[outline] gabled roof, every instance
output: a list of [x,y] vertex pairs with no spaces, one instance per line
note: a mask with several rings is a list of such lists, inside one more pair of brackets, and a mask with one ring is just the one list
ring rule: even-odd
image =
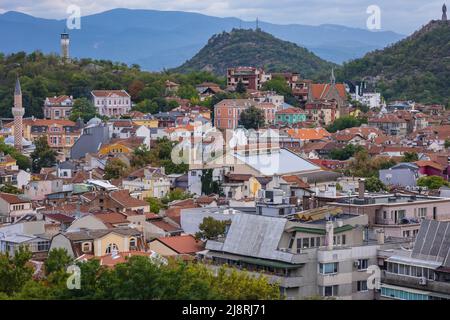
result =
[[158,241],[175,251],[179,254],[194,254],[204,249],[204,244],[201,240],[197,240],[191,235],[180,235],[182,236],[164,237],[160,237],[153,241]]
[[331,135],[326,129],[322,128],[303,128],[299,129],[298,128],[294,129],[288,129],[287,131],[288,135],[292,137],[293,138],[303,140],[320,140],[331,136]]
[[128,190],[120,190],[116,191],[113,191],[109,194],[112,199],[116,201],[120,204],[125,207],[132,207],[147,206],[149,205],[146,201],[134,198],[130,195]]
[[122,97],[130,97],[130,95],[124,90],[95,90],[91,91],[91,94],[96,97],[110,97],[116,95]]
[[[325,98],[326,98],[333,86],[332,84],[311,84],[311,88],[312,98],[315,100],[321,100]],[[346,91],[345,88],[344,84],[335,84],[335,88],[336,88],[339,95],[342,99],[347,99]]]
[[10,204],[17,204],[28,203],[31,201],[23,199],[18,195],[6,193],[0,192],[0,198],[4,200],[6,202]]

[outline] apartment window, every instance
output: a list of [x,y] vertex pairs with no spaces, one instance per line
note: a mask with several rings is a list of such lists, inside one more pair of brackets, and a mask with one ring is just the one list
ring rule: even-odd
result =
[[336,262],[332,263],[319,263],[319,273],[324,274],[334,274],[338,272],[338,263]]
[[359,259],[358,262],[358,270],[366,270],[368,267],[368,259]]
[[326,286],[320,287],[321,295],[326,297],[329,296],[336,296],[338,293],[338,286],[336,285],[332,285],[334,286]]
[[359,292],[363,292],[368,291],[367,284],[367,280],[363,280],[361,281],[357,281],[357,291]]
[[305,248],[309,248],[310,246],[310,242],[309,240],[311,239],[307,238],[303,238],[302,241],[302,247]]
[[427,214],[427,208],[418,208],[418,212],[417,216],[418,218],[422,218],[422,219],[426,218]]

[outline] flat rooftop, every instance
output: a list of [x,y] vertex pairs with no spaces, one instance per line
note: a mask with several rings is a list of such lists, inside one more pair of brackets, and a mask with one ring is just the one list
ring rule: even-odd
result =
[[365,195],[364,199],[361,199],[357,196],[353,196],[348,198],[340,199],[335,202],[339,203],[343,203],[355,205],[363,205],[386,204],[392,204],[411,203],[416,202],[431,201],[446,200],[446,198],[434,197],[423,195],[415,195],[393,194],[368,194],[370,195]]

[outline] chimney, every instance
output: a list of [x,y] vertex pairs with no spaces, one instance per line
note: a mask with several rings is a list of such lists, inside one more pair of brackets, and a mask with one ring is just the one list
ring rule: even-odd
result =
[[364,199],[365,197],[365,179],[359,179],[358,192],[358,198],[360,199]]
[[332,221],[327,221],[326,224],[326,234],[325,238],[327,247],[327,250],[333,250],[333,246],[334,230],[334,226]]
[[379,245],[383,245],[385,242],[385,234],[383,229],[378,229],[376,232],[377,238],[377,242]]

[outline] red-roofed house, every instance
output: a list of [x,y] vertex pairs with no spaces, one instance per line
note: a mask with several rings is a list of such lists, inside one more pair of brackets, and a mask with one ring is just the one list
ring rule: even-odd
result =
[[180,236],[168,237],[164,237],[158,238],[150,242],[149,246],[150,250],[152,250],[163,256],[191,255],[194,255],[198,252],[204,250],[204,244],[201,240],[197,240],[191,235],[182,235]]
[[92,101],[97,110],[100,115],[111,116],[118,116],[126,114],[130,111],[132,104],[130,95],[124,90],[92,90],[91,95]]
[[44,102],[43,112],[45,119],[68,119],[71,113],[72,108],[74,100],[72,96],[62,95],[61,96],[49,97],[48,96]]

